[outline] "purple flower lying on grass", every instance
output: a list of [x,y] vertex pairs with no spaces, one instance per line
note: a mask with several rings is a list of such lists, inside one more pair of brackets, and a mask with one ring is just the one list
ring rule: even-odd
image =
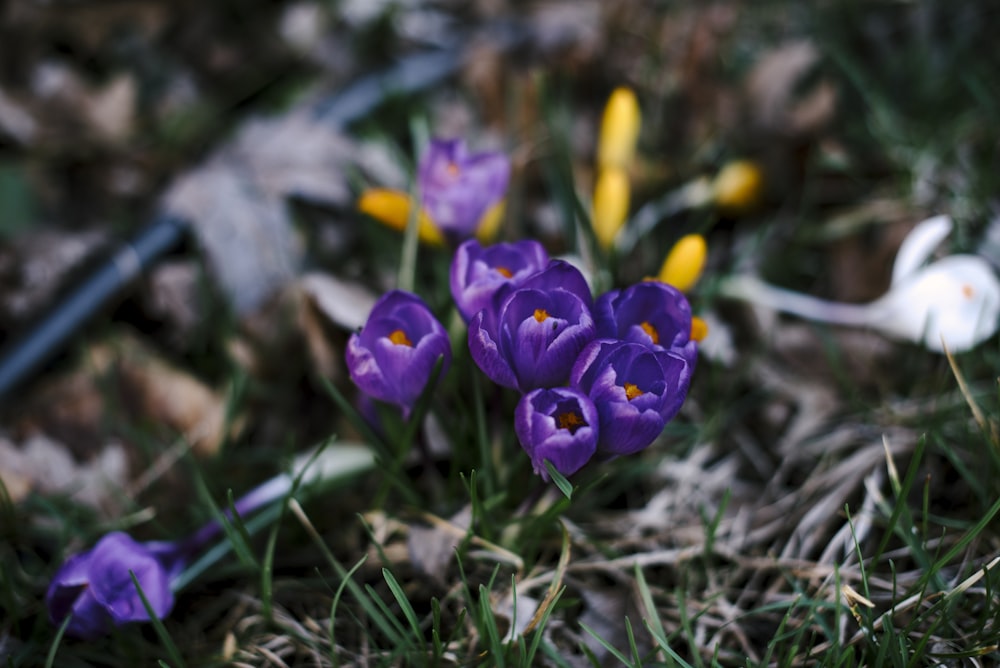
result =
[[565,384],[577,355],[595,336],[595,327],[591,312],[592,299],[585,279],[574,266],[559,260],[553,260],[546,269],[529,277],[516,289],[499,289],[489,305],[478,313],[469,324],[468,343],[473,360],[490,379],[502,386],[526,392],[538,388],[550,388]]
[[440,231],[453,241],[469,238],[475,234],[485,214],[493,207],[501,202],[507,189],[510,173],[510,161],[504,154],[497,152],[488,152],[469,154],[464,141],[460,139],[448,140],[432,140],[419,165],[417,179],[423,207]]
[[609,339],[598,339],[589,344],[576,361],[570,377],[571,386],[588,395],[597,408],[600,419],[600,430],[597,447],[600,454],[610,456],[630,454],[644,449],[658,437],[665,425],[679,410],[686,396],[693,370],[693,364],[681,354],[636,343]]
[[361,391],[373,398],[399,406],[407,416],[429,381],[438,358],[443,357],[442,374],[451,361],[450,343],[446,330],[435,318],[425,303],[417,296],[401,290],[394,290],[385,294],[377,301],[361,331],[351,336],[347,344],[346,360],[351,379]]
[[546,480],[550,477],[544,463],[547,459],[563,475],[571,475],[584,466],[595,453],[598,436],[598,410],[586,395],[567,386],[549,389],[537,389],[523,395],[515,410],[515,431],[522,446],[529,455],[536,473]]
[[89,551],[71,556],[54,576],[46,595],[46,602],[52,622],[60,625],[70,613],[73,617],[66,630],[70,635],[85,639],[95,638],[106,633],[110,626],[151,619],[130,576],[133,572],[156,617],[163,618],[173,608],[174,598],[170,586],[171,579],[179,573],[184,564],[179,544],[164,542],[138,543],[125,533],[113,532],[106,535]]
[[[93,639],[107,633],[111,626],[118,626],[131,622],[150,621],[149,614],[132,579],[133,573],[156,618],[163,618],[171,611],[174,601],[172,582],[182,571],[190,559],[222,532],[218,522],[212,521],[184,540],[138,542],[123,532],[112,532],[102,537],[91,550],[70,556],[54,575],[46,594],[46,603],[52,623],[60,625],[72,614],[66,630],[68,635],[84,639]],[[243,516],[282,497],[291,490],[292,476],[280,474],[254,489],[234,504],[238,515]],[[227,509],[225,517],[232,517]]]
[[467,324],[479,311],[488,306],[493,295],[504,285],[518,286],[531,276],[545,268],[549,261],[548,254],[540,243],[534,240],[523,240],[511,243],[500,243],[485,247],[475,240],[468,240],[460,245],[456,251],[450,268],[450,287],[456,306]]

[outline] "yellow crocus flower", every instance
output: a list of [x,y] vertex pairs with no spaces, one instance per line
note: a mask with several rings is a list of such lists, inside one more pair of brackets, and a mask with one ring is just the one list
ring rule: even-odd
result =
[[611,248],[619,232],[625,223],[629,208],[630,194],[629,178],[623,168],[611,167],[599,171],[594,189],[592,211],[592,225],[599,245],[605,249]]
[[764,175],[758,164],[749,160],[737,160],[728,163],[722,168],[712,183],[713,200],[716,207],[725,213],[736,214],[744,213],[754,208],[760,201],[763,195],[764,187]]
[[698,280],[704,268],[707,254],[707,244],[705,238],[699,234],[691,234],[683,237],[675,244],[663,262],[658,277],[660,281],[672,285],[683,292],[690,290]]
[[627,170],[633,161],[641,124],[641,114],[635,93],[628,87],[618,87],[612,92],[604,109],[598,142],[597,161],[598,170],[602,170],[613,167]]
[[[412,199],[407,193],[396,190],[380,188],[365,190],[358,202],[358,207],[362,212],[367,214],[391,228],[399,231],[404,232],[411,216]],[[427,213],[421,208],[418,217],[418,235],[420,240],[426,243],[439,246],[444,245],[444,238]]]

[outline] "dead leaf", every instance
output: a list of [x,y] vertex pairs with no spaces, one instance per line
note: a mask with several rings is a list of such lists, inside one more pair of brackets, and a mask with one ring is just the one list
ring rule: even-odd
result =
[[76,501],[98,509],[108,510],[114,507],[126,482],[128,470],[124,447],[117,443],[106,444],[89,462],[78,462],[64,445],[41,434],[34,434],[18,445],[0,436],[0,478],[13,502],[19,502],[33,491],[43,494],[67,494]]
[[301,281],[302,288],[322,314],[334,324],[349,331],[357,330],[364,325],[377,299],[377,295],[367,288],[360,284],[343,280],[329,274],[314,272],[304,276]]
[[198,455],[207,456],[215,455],[229,434],[226,397],[195,377],[169,363],[144,346],[135,337],[122,337],[110,353],[114,362],[123,400],[148,422],[163,425],[186,439]]
[[[464,531],[468,529],[471,518],[471,506],[466,506],[455,515],[446,523],[436,524],[429,527],[411,525],[408,530],[407,541],[410,561],[421,572],[439,582],[447,582],[446,574],[448,566],[454,557],[458,547],[465,538]],[[523,621],[525,625],[530,619],[529,614]]]
[[799,136],[812,134],[822,129],[833,117],[837,100],[836,90],[831,82],[822,79],[801,97],[797,92],[804,79],[816,67],[820,57],[818,49],[809,41],[802,40],[785,44],[764,55],[758,62],[748,76],[746,84],[746,91],[752,116],[757,125],[769,132],[787,136]]

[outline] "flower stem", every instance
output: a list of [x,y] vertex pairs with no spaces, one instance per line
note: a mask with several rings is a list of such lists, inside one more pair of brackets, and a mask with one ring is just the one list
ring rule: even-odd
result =
[[757,305],[800,316],[807,319],[834,324],[852,326],[865,326],[871,323],[874,314],[870,304],[847,304],[824,300],[770,285],[753,276],[745,275],[728,278],[720,284],[719,295],[743,300]]

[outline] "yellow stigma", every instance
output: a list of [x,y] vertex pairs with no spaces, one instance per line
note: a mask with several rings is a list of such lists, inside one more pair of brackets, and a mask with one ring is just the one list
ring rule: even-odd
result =
[[614,166],[599,171],[594,189],[592,208],[592,225],[599,245],[605,249],[611,248],[619,232],[625,223],[629,208],[630,188],[628,177],[624,169],[620,167]]
[[659,335],[657,329],[652,324],[647,321],[643,321],[640,325],[642,329],[650,338],[653,344],[659,345]]
[[636,385],[629,382],[624,383],[624,387],[627,399],[630,401],[645,393]]
[[597,165],[600,170],[612,167],[626,170],[633,161],[641,123],[641,114],[635,93],[627,87],[619,87],[612,92],[604,109],[598,142]]
[[761,200],[764,190],[764,176],[762,170],[755,162],[747,160],[738,160],[727,163],[716,176],[712,185],[714,203],[717,208],[725,213],[732,214],[741,214],[752,210]]
[[[411,215],[411,198],[407,193],[389,189],[376,188],[365,191],[361,196],[358,202],[358,209],[389,227],[401,232],[405,231]],[[433,245],[440,246],[444,245],[444,238],[427,213],[421,208],[418,214],[418,235],[421,241]]]
[[558,414],[557,419],[559,429],[568,429],[571,434],[575,434],[576,430],[583,426],[587,426],[587,424],[580,415],[571,411]]
[[413,345],[403,330],[397,329],[390,333],[387,338],[395,345],[404,345],[408,347],[413,347]]
[[699,278],[704,268],[707,254],[707,244],[704,237],[698,234],[692,234],[683,237],[676,243],[668,254],[661,267],[658,277],[660,281],[671,285],[684,292],[692,288]]
[[708,336],[709,330],[706,321],[698,317],[692,317],[690,338],[696,342],[700,342]]
[[537,322],[543,322],[549,317],[549,313],[544,309],[535,309],[533,316]]
[[512,278],[513,274],[508,268],[500,266],[501,267],[495,267],[496,271],[506,278]]

